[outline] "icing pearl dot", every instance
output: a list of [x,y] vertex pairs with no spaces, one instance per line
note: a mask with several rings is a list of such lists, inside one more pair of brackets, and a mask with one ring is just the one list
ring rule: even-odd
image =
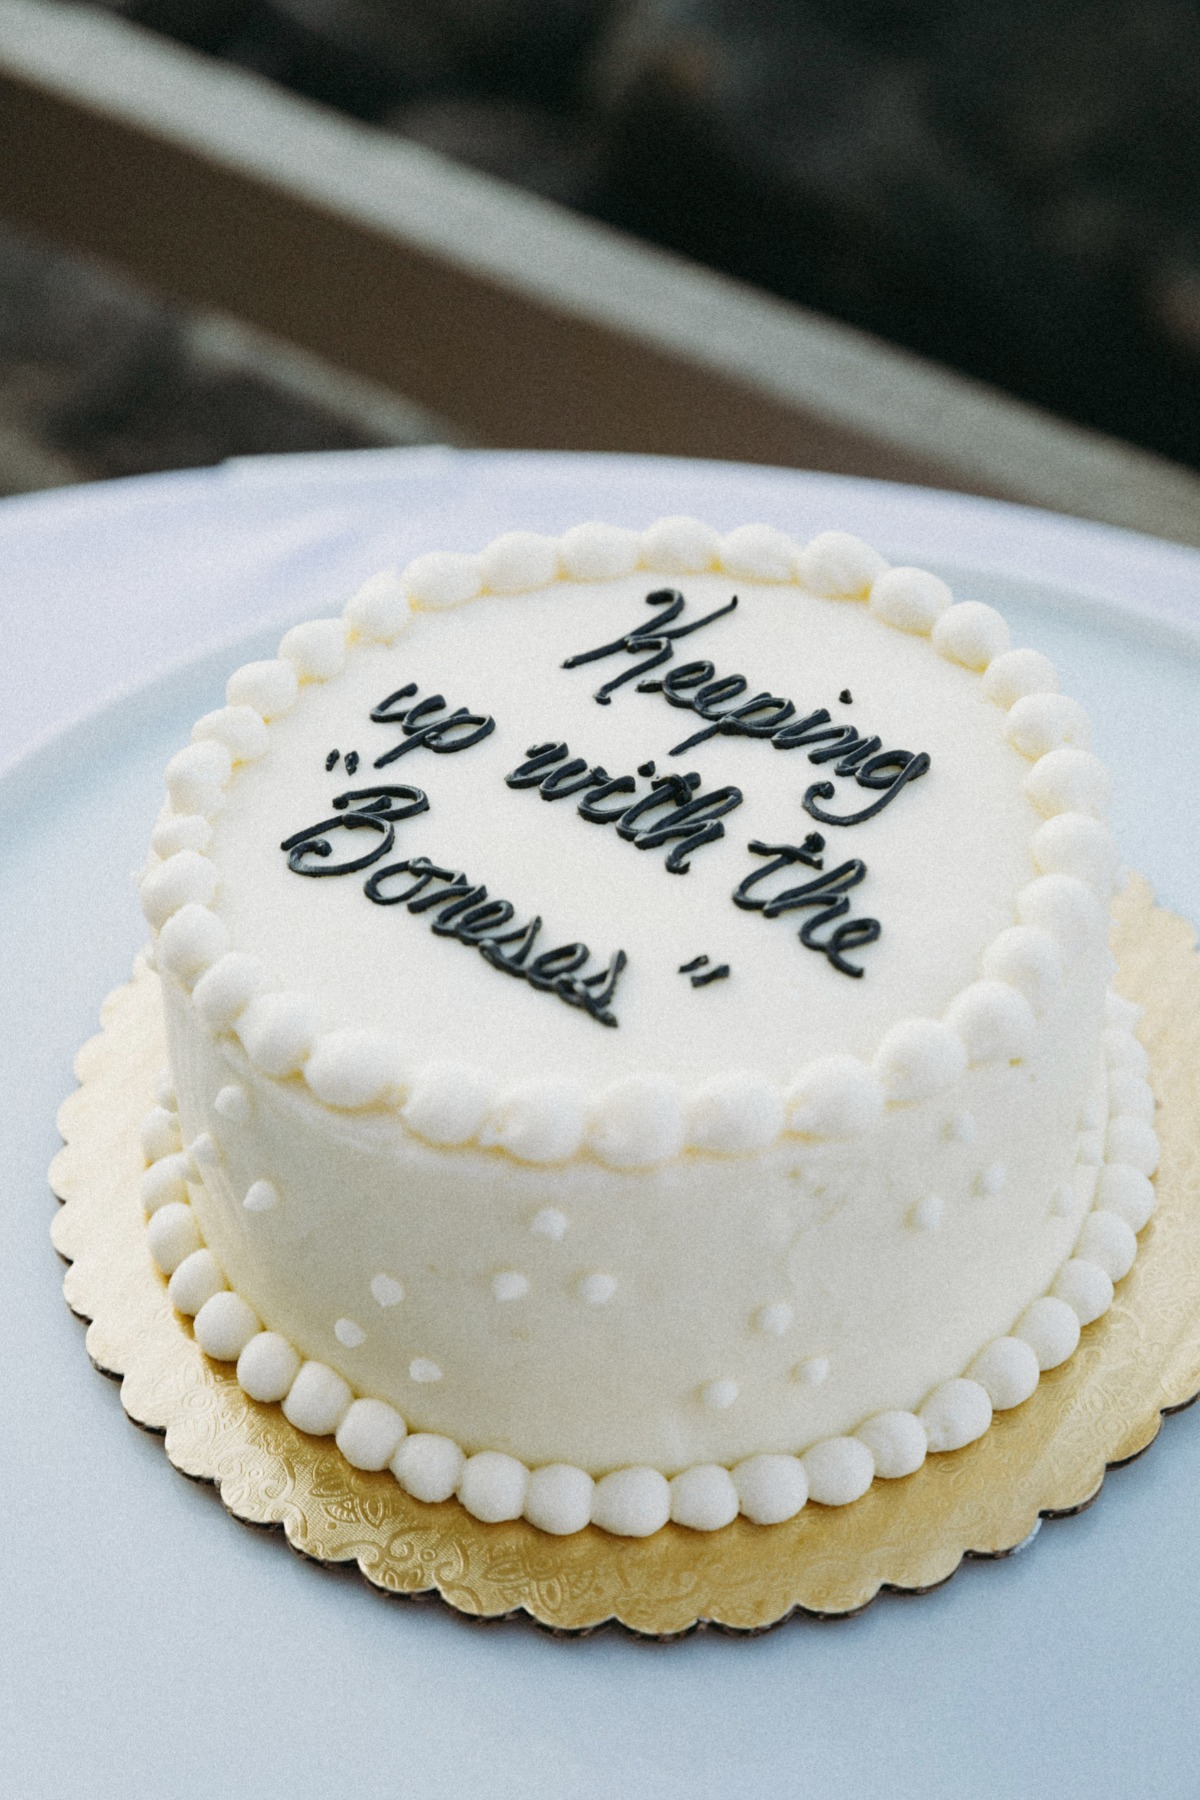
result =
[[161,1158],[149,1167],[140,1178],[139,1189],[144,1212],[149,1216],[166,1204],[186,1202],[188,1197],[186,1183],[189,1167],[186,1155],[180,1151]]
[[1075,1311],[1063,1300],[1051,1295],[1046,1295],[1032,1303],[1014,1329],[1013,1334],[1028,1343],[1035,1352],[1041,1372],[1053,1369],[1068,1359],[1078,1345],[1080,1334],[1080,1321]]
[[941,1197],[934,1193],[923,1198],[912,1207],[910,1214],[910,1223],[915,1230],[924,1231],[934,1231],[940,1226],[944,1210],[944,1203]]
[[204,1353],[216,1360],[236,1362],[251,1339],[261,1331],[260,1322],[249,1306],[235,1293],[225,1290],[212,1295],[195,1315],[194,1332],[196,1341]]
[[1112,1163],[1101,1171],[1097,1185],[1096,1201],[1098,1206],[1119,1214],[1136,1233],[1143,1228],[1154,1212],[1156,1199],[1154,1186],[1146,1176],[1132,1166]]
[[699,1531],[718,1530],[733,1521],[739,1510],[739,1494],[729,1472],[719,1465],[695,1465],[674,1477],[670,1483],[671,1517],[675,1523]]
[[568,1229],[569,1222],[565,1214],[553,1207],[546,1207],[539,1210],[530,1221],[529,1228],[534,1234],[546,1237],[554,1241],[561,1241]]
[[945,1137],[948,1142],[966,1146],[971,1144],[976,1136],[977,1128],[974,1115],[967,1111],[962,1111],[947,1122],[944,1132]]
[[283,1400],[300,1369],[300,1358],[286,1338],[274,1332],[258,1332],[237,1358],[237,1386],[253,1400]]
[[795,1516],[805,1506],[808,1496],[808,1482],[802,1463],[795,1457],[773,1454],[761,1454],[742,1461],[731,1472],[742,1514],[754,1523],[763,1525],[781,1523]]
[[781,1336],[789,1329],[794,1316],[792,1306],[786,1302],[775,1302],[761,1307],[755,1316],[755,1324],[761,1333],[771,1336]]
[[366,1341],[366,1332],[358,1323],[348,1317],[341,1317],[334,1324],[334,1335],[343,1346],[349,1349],[357,1349]]
[[169,1301],[176,1310],[188,1316],[196,1316],[208,1299],[225,1288],[224,1278],[210,1250],[201,1248],[185,1258],[171,1277],[167,1291]]
[[453,1441],[437,1434],[415,1433],[404,1439],[391,1460],[390,1467],[400,1486],[414,1498],[427,1503],[437,1503],[447,1500],[455,1493],[465,1461],[463,1452]]
[[491,1284],[491,1290],[494,1298],[499,1302],[508,1302],[520,1299],[529,1291],[529,1281],[525,1275],[516,1271],[506,1271],[494,1275]]
[[825,1440],[811,1447],[802,1458],[808,1481],[809,1498],[820,1504],[835,1506],[851,1503],[867,1491],[874,1477],[874,1458],[867,1444],[854,1437],[840,1437]]
[[1074,1257],[1064,1264],[1054,1283],[1054,1296],[1066,1302],[1076,1314],[1082,1327],[1089,1324],[1106,1312],[1112,1304],[1113,1286],[1111,1278],[1100,1266],[1081,1257]]
[[605,1476],[597,1482],[593,1498],[592,1517],[594,1523],[614,1535],[637,1537],[650,1536],[666,1524],[670,1514],[671,1497],[669,1483],[660,1472],[647,1468],[634,1467],[619,1470]]
[[298,1429],[314,1436],[329,1436],[335,1433],[353,1400],[352,1390],[342,1377],[326,1365],[315,1361],[308,1361],[303,1363],[283,1403],[283,1415]]
[[147,1240],[151,1255],[160,1271],[170,1277],[184,1260],[201,1246],[200,1234],[190,1206],[185,1203],[174,1202],[159,1209],[150,1217],[147,1228]]
[[868,1448],[874,1459],[876,1476],[886,1480],[902,1478],[922,1467],[927,1453],[928,1442],[924,1426],[914,1414],[896,1409],[877,1415],[859,1428],[855,1435]]
[[1137,1253],[1136,1237],[1129,1223],[1117,1213],[1101,1209],[1093,1212],[1086,1220],[1080,1235],[1077,1251],[1080,1256],[1097,1265],[1115,1282],[1129,1272]]
[[803,1385],[811,1387],[821,1386],[827,1379],[830,1371],[829,1357],[817,1356],[807,1359],[795,1369],[795,1379]]
[[390,1405],[377,1399],[365,1398],[353,1402],[339,1425],[336,1435],[337,1447],[352,1467],[369,1471],[380,1471],[389,1465],[406,1433],[405,1422]]
[[960,1448],[976,1440],[987,1430],[992,1418],[992,1402],[985,1388],[977,1381],[965,1378],[958,1378],[946,1382],[934,1389],[921,1409],[919,1416],[927,1435],[930,1451],[945,1452]]
[[596,1272],[582,1277],[578,1284],[578,1291],[582,1299],[589,1305],[597,1305],[607,1303],[615,1293],[618,1285],[616,1279],[608,1274]]
[[1016,1337],[1003,1337],[995,1340],[976,1357],[970,1368],[970,1376],[984,1388],[995,1410],[1005,1410],[1020,1404],[1035,1391],[1039,1378],[1039,1366],[1036,1353],[1026,1340]]
[[410,1362],[409,1369],[409,1376],[416,1383],[432,1383],[440,1381],[444,1375],[441,1369],[435,1362],[427,1358],[417,1357]]
[[977,1181],[977,1190],[982,1197],[995,1197],[1001,1193],[1006,1183],[1006,1169],[1004,1164],[998,1161],[989,1165],[980,1172]]
[[486,1523],[499,1523],[519,1518],[525,1506],[530,1473],[525,1465],[511,1456],[498,1452],[482,1452],[466,1460],[460,1477],[457,1491],[460,1502],[471,1515]]
[[214,1110],[227,1122],[233,1124],[243,1124],[249,1121],[252,1111],[250,1100],[244,1089],[239,1084],[229,1084],[218,1091],[214,1101]]
[[370,1291],[373,1298],[380,1307],[387,1308],[398,1304],[404,1299],[404,1289],[401,1282],[389,1274],[381,1272],[375,1275],[370,1282]]
[[724,1410],[733,1405],[738,1396],[738,1383],[730,1378],[722,1378],[708,1383],[701,1391],[701,1398],[705,1406],[712,1410]]
[[157,1076],[155,1086],[155,1098],[158,1105],[168,1112],[176,1112],[178,1105],[173,1079],[169,1068],[164,1068]]
[[292,1386],[301,1365],[301,1358],[286,1338],[271,1332],[261,1332],[247,1342],[237,1362],[237,1379],[243,1391],[251,1398],[263,1403],[281,1402]]
[[556,1535],[568,1535],[585,1528],[590,1521],[595,1483],[586,1472],[569,1464],[546,1465],[531,1472],[524,1508],[524,1517],[541,1530]]
[[244,1209],[250,1212],[266,1212],[278,1206],[280,1199],[279,1191],[273,1183],[265,1179],[260,1179],[250,1185],[243,1202]]

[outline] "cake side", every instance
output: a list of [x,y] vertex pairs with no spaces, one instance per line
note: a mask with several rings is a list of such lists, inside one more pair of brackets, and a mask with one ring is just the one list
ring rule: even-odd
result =
[[[978,1434],[995,1406],[1017,1403],[1099,1310],[1145,1216],[1153,1150],[1139,1070],[1122,1066],[1112,1124],[1101,1043],[1109,959],[1103,929],[1117,858],[1101,824],[1107,776],[1084,747],[1088,722],[1035,652],[1009,651],[1002,620],[915,571],[887,571],[866,548],[833,533],[803,551],[761,527],[718,541],[691,522],[667,522],[641,536],[586,527],[562,540],[502,540],[481,558],[422,559],[400,584],[369,584],[347,615],[288,635],[281,659],[232,678],[230,707],[198,726],[198,751],[176,759],[143,898],[158,937],[182,1138],[148,1188],[191,1203],[207,1280],[230,1280],[248,1319],[303,1355],[414,1428],[402,1461],[424,1437],[521,1464],[570,1463],[590,1478],[635,1463],[678,1478],[691,1467],[781,1459],[777,1472],[838,1442],[830,1498]],[[952,854],[937,879],[946,967],[917,971],[941,1018],[905,1016],[914,983],[859,976],[873,939],[861,919],[836,958],[792,952],[811,980],[805,1030],[775,1021],[739,1041],[741,1067],[721,1067],[720,1051],[738,1036],[732,977],[675,1068],[636,1033],[589,1091],[590,1042],[620,1039],[578,1005],[522,989],[518,1027],[493,1034],[515,1082],[344,1016],[297,993],[272,993],[265,957],[243,949],[249,913],[211,852],[235,759],[270,765],[273,711],[312,752],[327,721],[297,732],[307,701],[410,624],[410,600],[437,609],[487,583],[568,601],[626,597],[630,557],[671,572],[700,617],[731,569],[745,609],[766,589],[848,616],[833,595],[868,599],[853,628],[919,653],[982,698],[929,688],[970,723],[955,741],[991,772],[1001,842],[982,878],[946,896]],[[846,832],[893,885],[880,889],[885,928],[901,938],[940,846],[934,804],[952,790],[936,771],[955,760],[933,730],[933,766],[899,781],[919,753],[895,751],[862,783],[865,758],[907,738],[883,737],[813,800],[810,819],[885,796],[877,814]],[[629,858],[638,880],[711,899],[733,864],[733,831],[689,848],[717,878],[680,889],[651,858]],[[777,745],[729,724],[712,748],[747,790]],[[667,727],[719,723],[730,697],[698,714],[681,679]],[[885,729],[900,725],[858,646],[833,648],[860,671]],[[1134,1066],[1139,1050],[1118,1004],[1108,1054]],[[654,983],[629,984],[621,1026],[653,1011]],[[603,897],[562,883],[592,926],[603,923]],[[410,933],[407,938],[483,973],[464,949]],[[346,879],[292,885],[351,895]],[[429,774],[434,814],[453,791]],[[978,827],[955,793],[949,822]],[[473,818],[466,842],[498,850]],[[748,725],[772,723],[763,692]],[[852,1014],[838,988],[871,999]],[[949,929],[956,898],[967,928]]]

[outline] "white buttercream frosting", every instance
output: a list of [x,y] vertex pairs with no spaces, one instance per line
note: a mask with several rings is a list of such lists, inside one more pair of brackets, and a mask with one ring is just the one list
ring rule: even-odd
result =
[[[1105,824],[1109,775],[1088,748],[1089,722],[1038,652],[1012,649],[1000,615],[834,531],[801,546],[776,529],[671,519],[638,534],[591,524],[556,538],[510,532],[477,556],[434,553],[365,586],[339,618],[293,629],[275,659],[247,666],[173,761],[141,893],[162,974],[177,1083],[143,1131],[149,1248],[206,1353],[237,1364],[245,1390],[311,1434],[333,1436],[355,1467],[390,1470],[415,1499],[458,1499],[480,1519],[647,1536],[669,1520],[697,1531],[790,1518],[808,1500],[837,1506],[981,1435],[993,1410],[1018,1405],[1109,1305],[1153,1207],[1153,1102],[1132,1008],[1105,999],[1104,919],[1119,860]],[[610,1029],[544,984],[513,980],[388,891],[372,906],[361,874],[303,881],[285,851],[348,790],[379,790],[427,795],[429,806],[298,852],[310,875],[390,841],[375,869],[423,858],[543,926],[538,951],[578,941],[600,971],[619,948]],[[744,674],[745,689],[931,757],[930,767],[847,831],[826,822],[877,799],[894,763],[874,782],[737,732],[705,731],[690,689],[618,688],[597,708],[589,695],[660,646],[644,597],[665,582],[684,596],[684,623],[722,613],[653,666],[656,681],[700,658],[699,682]],[[555,741],[620,796],[694,769],[693,793],[737,785],[716,837],[673,854],[579,817],[577,797],[505,787],[505,774]],[[774,845],[799,845],[819,825],[825,870],[864,866],[848,902],[881,923],[841,972],[804,938],[811,912],[729,904]],[[403,708],[434,692],[490,728],[469,748],[411,739]],[[638,627],[642,641],[572,670],[563,664]],[[793,860],[765,892],[813,877]]]

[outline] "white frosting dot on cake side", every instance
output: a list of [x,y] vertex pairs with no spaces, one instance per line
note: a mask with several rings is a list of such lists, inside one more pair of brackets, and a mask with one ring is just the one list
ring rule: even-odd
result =
[[580,1298],[589,1306],[598,1306],[606,1304],[612,1299],[618,1289],[618,1283],[615,1277],[605,1272],[595,1271],[582,1276],[577,1283],[577,1290]]
[[243,1199],[242,1205],[245,1211],[252,1213],[263,1213],[271,1211],[279,1205],[280,1201],[279,1191],[275,1184],[266,1178],[259,1178],[250,1185]]
[[404,1288],[402,1283],[395,1277],[385,1272],[379,1272],[371,1278],[370,1291],[373,1299],[381,1308],[390,1308],[402,1302],[404,1298]]
[[[696,1531],[791,1518],[803,1503],[850,1504],[875,1476],[898,1480],[1024,1399],[1110,1303],[1151,1212],[1158,1143],[1136,1008],[1110,995],[1106,919],[1120,858],[1104,820],[1110,780],[1088,745],[1088,719],[1037,651],[1012,650],[999,613],[835,530],[801,546],[773,527],[668,519],[637,532],[591,523],[560,537],[510,532],[476,555],[429,553],[364,585],[342,616],[289,631],[277,657],[242,668],[175,758],[142,885],[176,1072],[143,1130],[148,1250],[209,1353],[236,1363],[244,1390],[431,1503],[457,1495],[478,1517],[640,1535],[674,1521]],[[725,808],[696,836],[648,827],[713,794]],[[845,896],[848,937],[813,919],[823,881]]]
[[215,1096],[213,1104],[215,1112],[228,1124],[243,1125],[249,1122],[253,1113],[252,1104],[244,1088],[234,1082],[222,1087]]
[[700,1397],[705,1407],[712,1411],[723,1411],[733,1406],[737,1399],[739,1390],[737,1382],[733,1378],[723,1377],[709,1382],[702,1387]]
[[530,1221],[529,1228],[533,1234],[558,1242],[562,1240],[569,1228],[569,1220],[563,1212],[553,1207],[543,1207],[536,1212]]
[[830,1371],[830,1359],[825,1356],[812,1356],[796,1366],[794,1373],[795,1379],[803,1386],[813,1388],[819,1387],[827,1381]]
[[931,1193],[923,1197],[914,1204],[909,1213],[909,1222],[914,1230],[921,1232],[936,1232],[942,1221],[945,1209],[945,1202],[939,1195]]

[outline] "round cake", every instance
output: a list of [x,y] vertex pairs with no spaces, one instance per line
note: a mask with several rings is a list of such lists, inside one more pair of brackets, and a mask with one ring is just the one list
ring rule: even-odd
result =
[[671,1519],[697,1529],[788,1519],[808,1500],[840,1505],[980,1436],[996,1410],[1021,1403],[1108,1306],[1153,1207],[1154,1107],[1133,1009],[1114,994],[1106,928],[1119,857],[1104,822],[1110,779],[1090,750],[1090,722],[1039,652],[1014,647],[998,613],[836,531],[802,546],[765,525],[718,532],[678,517],[637,532],[592,523],[555,538],[510,532],[479,555],[433,554],[366,584],[343,613],[287,632],[276,659],[243,667],[173,761],[141,891],[162,986],[171,1067],[144,1130],[149,1248],[207,1355],[232,1363],[246,1392],[428,1502],[456,1496],[478,1518],[645,1536]]

